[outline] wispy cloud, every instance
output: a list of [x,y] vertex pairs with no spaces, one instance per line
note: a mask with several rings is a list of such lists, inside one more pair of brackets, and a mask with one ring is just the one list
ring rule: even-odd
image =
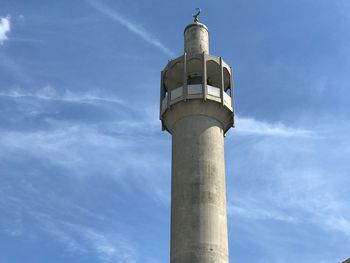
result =
[[68,251],[73,253],[92,254],[98,258],[100,262],[135,263],[138,256],[136,250],[130,242],[120,234],[111,232],[108,234],[98,229],[82,225],[55,219],[48,215],[47,214],[33,213],[33,217],[37,220],[38,225],[43,232],[50,235],[55,241],[64,245]]
[[[51,165],[69,171],[70,175],[79,178],[91,177],[101,174],[108,177],[124,187],[133,182],[133,187],[143,188],[146,184],[149,188],[142,191],[156,202],[165,203],[169,200],[164,187],[158,187],[166,181],[159,171],[170,171],[169,163],[164,160],[162,153],[156,154],[152,153],[157,146],[165,144],[166,137],[155,136],[160,130],[155,107],[149,111],[146,107],[139,111],[127,105],[116,96],[107,96],[93,90],[79,93],[68,90],[60,91],[49,85],[42,89],[38,89],[33,91],[20,89],[6,92],[0,92],[0,98],[12,107],[12,114],[4,116],[5,125],[0,126],[0,156],[6,156],[9,152],[18,151],[37,160],[45,160]],[[12,127],[12,119],[23,119],[19,124]],[[70,115],[67,119],[67,107]],[[89,166],[88,172],[84,167]],[[6,126],[6,122],[11,124]],[[126,176],[129,180],[124,180]],[[33,121],[36,125],[32,126]]]
[[[20,152],[34,159],[46,162],[50,165],[69,171],[71,177],[82,179],[102,175],[111,179],[119,185],[123,187],[133,187],[140,188],[141,193],[147,195],[154,201],[158,203],[168,203],[168,198],[165,188],[160,186],[164,184],[168,179],[158,175],[170,172],[169,162],[165,162],[165,157],[161,153],[157,154],[153,153],[154,148],[164,144],[160,139],[153,138],[150,134],[137,135],[138,131],[143,132],[147,126],[145,123],[140,123],[138,127],[125,127],[124,123],[101,123],[98,125],[75,125],[58,122],[51,120],[50,124],[56,128],[48,130],[27,132],[7,132],[1,131],[0,145],[2,149],[0,155],[2,157],[12,152]],[[153,129],[151,126],[147,129]],[[85,167],[89,167],[88,171]]]
[[146,42],[152,45],[168,56],[174,56],[175,54],[159,40],[153,36],[148,32],[144,29],[136,24],[135,22],[125,18],[119,13],[115,10],[113,10],[103,5],[102,4],[92,0],[88,0],[87,2],[98,11],[113,20],[117,22],[121,25],[128,29],[129,31],[138,36]]
[[3,71],[10,73],[15,81],[14,80],[15,83],[20,82],[18,83],[32,84],[32,80],[33,80],[32,76],[28,73],[26,69],[25,69],[18,63],[14,60],[10,58],[5,54],[4,53],[0,53],[0,69],[1,67]]
[[55,89],[49,84],[44,87],[44,88],[33,91],[26,91],[22,89],[13,89],[9,91],[4,91],[0,92],[0,96],[12,98],[16,99],[17,98],[29,98],[42,100],[57,101],[61,101],[83,103],[95,103],[102,102],[100,103],[106,102],[126,105],[122,100],[112,97],[103,96],[99,95],[99,90],[93,90],[88,92],[77,94],[68,89],[59,92]]
[[[288,176],[281,183],[277,196],[283,200],[283,205],[287,206],[298,218],[302,221],[311,223],[326,231],[336,231],[345,234],[350,238],[350,214],[347,210],[347,204],[344,200],[341,193],[338,194],[333,185],[334,181],[326,176],[331,172],[314,169],[309,169],[300,165],[297,170],[283,171]],[[320,168],[323,165],[319,164]],[[346,184],[346,181],[342,182]]]
[[282,123],[270,123],[262,121],[257,120],[253,118],[236,117],[236,127],[233,132],[240,135],[257,135],[270,136],[293,137],[310,137],[316,134],[315,132],[306,129],[302,129],[289,127]]
[[252,203],[254,202],[247,202],[247,200],[244,200],[244,202],[240,202],[243,204],[236,205],[228,204],[228,215],[234,217],[238,216],[241,217],[254,220],[273,220],[287,222],[296,222],[298,219],[294,217],[293,216],[273,208],[269,207],[265,207],[260,204],[258,205]]
[[7,35],[10,31],[11,30],[10,17],[8,16],[6,17],[1,17],[0,20],[0,44],[3,44],[5,40],[9,39],[8,38]]
[[[238,183],[242,180],[244,185],[236,185],[236,189],[240,192],[229,203],[229,213],[232,217],[257,221],[276,220],[288,225],[293,224],[307,226],[311,224],[328,233],[333,232],[339,236],[339,232],[350,238],[350,214],[346,208],[347,204],[346,199],[349,193],[341,186],[349,184],[348,174],[348,163],[337,156],[346,156],[350,142],[347,135],[348,131],[334,129],[334,133],[325,132],[321,129],[316,132],[305,129],[296,129],[280,124],[276,125],[258,121],[254,119],[243,119],[243,133],[254,136],[254,140],[234,137],[233,141],[229,141],[229,146],[240,141],[239,149],[235,158],[235,167],[233,173],[239,175],[236,179]],[[238,119],[237,127],[241,123],[242,119]],[[320,132],[323,136],[317,136]]]

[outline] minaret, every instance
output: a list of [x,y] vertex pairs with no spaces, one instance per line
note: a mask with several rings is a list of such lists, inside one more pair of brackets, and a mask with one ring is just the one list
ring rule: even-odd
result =
[[198,21],[199,11],[194,17],[194,23],[188,25],[184,31],[184,54],[176,59],[169,61],[161,74],[160,103],[160,118],[163,130],[168,131],[172,136],[172,170],[171,193],[171,263],[228,263],[228,245],[227,222],[226,192],[224,156],[224,137],[226,133],[234,124],[232,69],[221,57],[209,55],[208,28]]

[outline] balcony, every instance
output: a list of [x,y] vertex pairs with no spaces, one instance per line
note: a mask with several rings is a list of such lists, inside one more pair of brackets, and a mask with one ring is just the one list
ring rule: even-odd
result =
[[168,130],[171,134],[171,129],[178,118],[182,118],[187,114],[212,116],[222,123],[225,133],[230,127],[234,127],[234,105],[233,101],[234,95],[233,87],[232,70],[228,64],[220,57],[217,57],[203,53],[189,55],[185,53],[184,55],[169,61],[165,68],[161,73],[160,94],[160,119],[162,122],[162,129]]
[[166,110],[171,106],[181,101],[188,100],[198,99],[215,101],[222,104],[223,106],[227,108],[233,113],[233,108],[232,101],[231,97],[227,93],[222,91],[222,89],[209,85],[205,85],[205,87],[201,84],[193,84],[191,85],[187,85],[187,92],[184,92],[184,88],[185,87],[181,86],[169,92],[171,93],[166,93],[161,103],[161,115],[163,115]]

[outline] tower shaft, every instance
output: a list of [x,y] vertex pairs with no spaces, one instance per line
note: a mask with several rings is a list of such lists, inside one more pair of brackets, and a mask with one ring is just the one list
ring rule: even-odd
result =
[[171,263],[195,262],[208,263],[228,263],[228,257],[226,198],[223,128],[220,122],[211,117],[203,116],[190,116],[181,119],[174,125],[172,141],[172,169],[171,236]]

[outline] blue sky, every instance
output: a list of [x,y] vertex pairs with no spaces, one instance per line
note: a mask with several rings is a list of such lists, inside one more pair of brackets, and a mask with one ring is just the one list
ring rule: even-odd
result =
[[0,263],[34,262],[147,263],[169,262],[170,177],[171,137],[160,130],[158,114],[160,72],[170,58],[183,54],[183,28],[192,21],[191,14],[198,5],[203,11],[200,18],[210,29],[210,52],[223,58],[234,67],[236,126],[225,139],[230,262],[279,263],[337,262],[350,256],[350,135],[350,73],[350,1],[344,0],[199,1],[122,0],[50,1],[0,0]]

